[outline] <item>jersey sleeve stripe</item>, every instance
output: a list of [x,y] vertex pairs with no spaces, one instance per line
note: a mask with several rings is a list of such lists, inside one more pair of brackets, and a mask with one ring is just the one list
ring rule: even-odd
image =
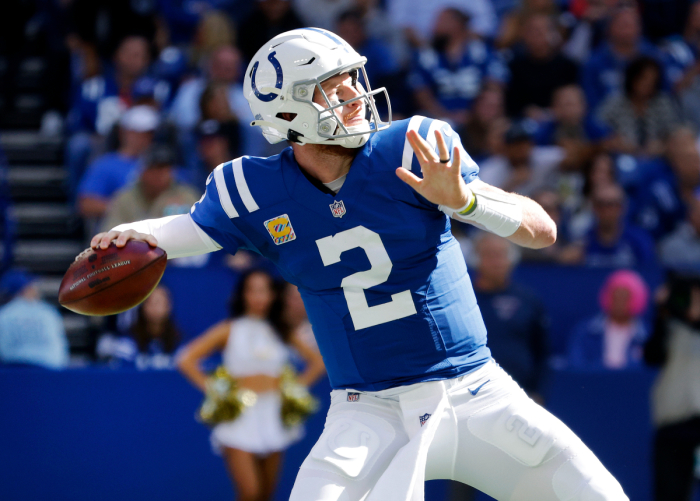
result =
[[244,176],[242,165],[243,157],[235,159],[232,163],[234,176],[239,195],[241,198],[247,210],[251,213],[258,210],[259,208],[252,196]]
[[214,178],[222,208],[223,208],[229,218],[237,218],[239,215],[232,203],[224,177],[223,167],[229,164],[225,163],[218,166],[214,171]]
[[[445,122],[438,120],[433,120],[430,125],[429,129],[426,136],[426,141],[435,149],[437,146],[435,134],[435,131],[440,128],[444,125],[446,125]],[[448,150],[449,152],[449,145]]]
[[[412,161],[414,153],[412,148],[410,144],[406,138],[404,145],[404,148],[402,158],[402,167],[407,170],[412,171]],[[412,130],[418,130],[419,127],[424,118],[425,117],[419,116],[414,116],[410,120],[406,132],[407,133]]]

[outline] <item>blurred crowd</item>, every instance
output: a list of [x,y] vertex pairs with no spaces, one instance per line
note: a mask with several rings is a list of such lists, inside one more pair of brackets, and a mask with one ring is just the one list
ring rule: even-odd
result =
[[[56,60],[67,63],[55,75],[50,110],[42,122],[43,134],[66,134],[66,161],[73,201],[90,234],[125,222],[185,213],[202,194],[206,178],[215,166],[241,155],[271,155],[285,146],[267,144],[258,130],[248,125],[253,118],[241,88],[246,65],[261,45],[276,34],[299,27],[316,26],[336,32],[368,59],[366,68],[373,87],[387,86],[395,120],[419,114],[447,121],[460,136],[466,150],[479,163],[481,180],[536,199],[558,225],[558,243],[541,251],[506,249],[500,279],[487,278],[497,264],[472,268],[487,323],[511,321],[521,307],[530,315],[521,320],[535,333],[529,338],[533,360],[519,363],[534,366],[546,357],[546,312],[528,292],[511,290],[510,274],[518,263],[534,262],[642,271],[666,269],[695,274],[700,266],[700,2],[607,0],[288,0],[172,0],[119,2],[115,0],[44,0],[36,3]],[[584,338],[617,323],[600,320],[572,330],[569,363],[627,367],[622,355],[642,343],[651,327],[648,321],[602,336],[624,340],[593,349]],[[475,263],[482,247],[507,245],[480,237],[472,227],[455,223],[453,231]],[[650,301],[649,284],[638,277],[610,281],[626,286],[635,281],[634,308],[620,307],[641,316]],[[240,253],[228,261],[239,272],[260,263],[253,256]],[[612,318],[617,304],[609,294],[602,307]],[[201,267],[207,259],[192,258],[178,264]],[[536,370],[527,376],[533,389],[540,378]],[[491,333],[495,352],[500,341]]]
[[[65,161],[73,201],[90,234],[126,222],[185,213],[202,194],[207,176],[217,165],[242,155],[269,156],[286,145],[270,145],[250,123],[253,118],[241,88],[246,66],[258,49],[275,34],[310,25],[335,31],[367,59],[366,70],[373,88],[387,87],[394,120],[418,114],[449,122],[479,167],[483,181],[536,199],[558,225],[558,243],[543,250],[518,249],[505,240],[455,222],[452,229],[464,250],[495,358],[535,398],[541,400],[550,352],[549,320],[543,300],[513,275],[520,263],[591,267],[607,276],[598,292],[599,313],[570,328],[563,363],[581,370],[625,370],[650,365],[664,366],[655,401],[659,458],[674,440],[698,445],[673,426],[691,419],[696,434],[700,402],[696,359],[686,360],[700,341],[700,10],[700,0],[36,0],[37,14],[48,36],[54,78],[47,101],[52,109],[43,116],[41,134],[66,137]],[[0,361],[60,367],[67,363],[67,345],[59,316],[39,300],[30,275],[11,271],[0,285],[8,302],[0,311]],[[96,345],[96,357],[112,365],[132,364],[140,368],[171,368],[183,337],[172,319],[173,301],[167,289],[159,288],[140,308],[115,320]],[[291,295],[289,311],[310,343],[314,342],[297,293]],[[238,273],[262,265],[256,257],[241,252],[225,259]],[[194,257],[172,265],[205,266],[209,258]],[[556,293],[576,294],[575,285],[560,283]],[[680,470],[664,459],[670,478]]]

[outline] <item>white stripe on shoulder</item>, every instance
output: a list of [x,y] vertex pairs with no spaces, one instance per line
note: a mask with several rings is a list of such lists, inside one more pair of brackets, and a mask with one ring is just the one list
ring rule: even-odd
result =
[[214,169],[214,178],[222,207],[226,213],[230,218],[237,218],[239,215],[232,203],[225,180],[223,169],[227,163],[223,163]]
[[435,131],[445,125],[447,125],[446,122],[438,120],[433,120],[430,126],[426,137],[426,141],[434,148],[436,148],[437,144],[436,142]]
[[258,210],[259,208],[252,196],[244,176],[242,165],[243,156],[234,160],[232,164],[235,181],[238,192],[244,204],[249,212],[251,213]]
[[[414,152],[410,144],[406,138],[404,145],[404,148],[402,158],[402,167],[410,171],[412,163]],[[421,116],[414,116],[410,120],[406,132],[407,133],[412,130],[418,130],[421,123],[425,118]]]

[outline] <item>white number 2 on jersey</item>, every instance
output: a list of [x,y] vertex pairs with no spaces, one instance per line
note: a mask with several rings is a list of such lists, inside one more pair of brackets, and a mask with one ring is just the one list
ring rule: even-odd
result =
[[358,272],[344,278],[341,283],[355,329],[359,330],[406,317],[417,313],[410,291],[406,290],[392,295],[390,302],[370,307],[368,305],[364,290],[386,282],[392,270],[392,263],[379,235],[363,226],[359,226],[316,241],[324,266],[328,266],[340,262],[342,253],[349,250],[359,247],[365,251],[371,266],[369,270]]

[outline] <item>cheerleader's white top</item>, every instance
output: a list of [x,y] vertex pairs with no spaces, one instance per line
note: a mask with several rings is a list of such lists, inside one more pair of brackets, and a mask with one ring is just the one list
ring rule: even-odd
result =
[[[239,418],[234,421],[219,424],[214,427],[211,436],[212,446],[217,453],[222,446],[246,451],[257,454],[266,454],[283,450],[302,437],[303,431],[301,426],[286,428],[281,421],[281,398],[279,392],[266,392],[258,395],[255,405],[245,410]],[[232,321],[229,337],[223,352],[223,363],[229,373],[235,377],[240,377],[256,375],[280,376],[285,365],[289,360],[291,352],[275,332],[271,324],[265,320],[248,317],[240,317]]]

